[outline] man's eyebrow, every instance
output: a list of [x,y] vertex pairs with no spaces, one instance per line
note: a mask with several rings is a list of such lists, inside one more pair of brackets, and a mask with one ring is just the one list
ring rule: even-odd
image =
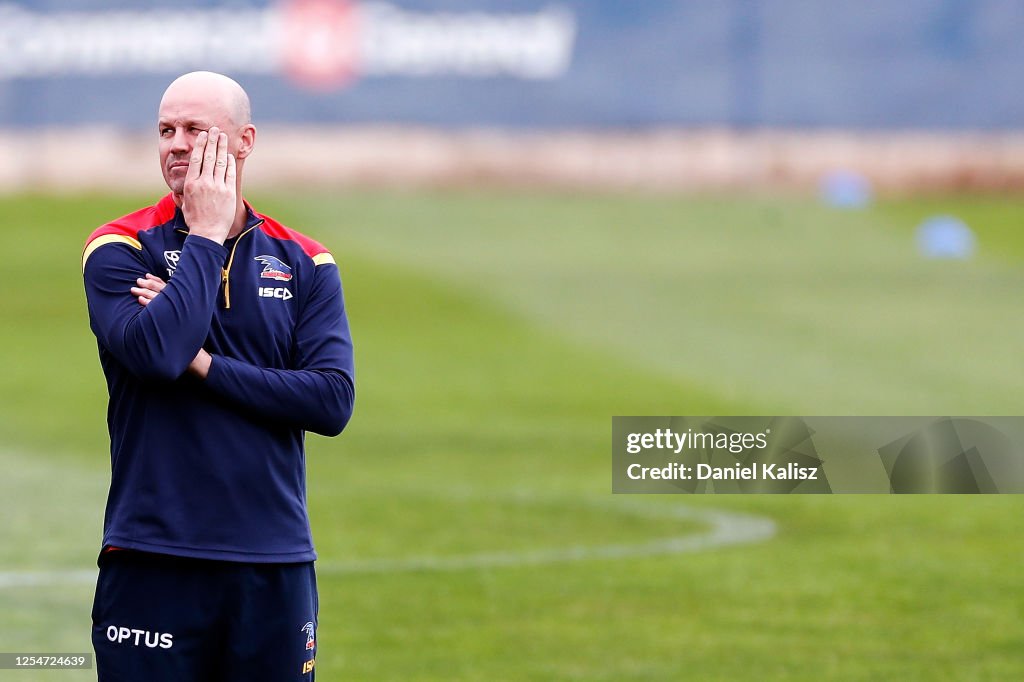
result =
[[158,120],[158,128],[169,127],[173,127],[177,124],[181,124],[190,127],[194,127],[204,131],[208,131],[211,125],[201,120],[184,120],[184,121],[165,119],[162,118]]

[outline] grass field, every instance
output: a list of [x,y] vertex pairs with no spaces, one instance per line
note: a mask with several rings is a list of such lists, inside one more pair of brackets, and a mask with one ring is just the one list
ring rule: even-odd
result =
[[[600,197],[481,192],[252,197],[256,207],[328,243],[341,265],[357,354],[358,410],[348,430],[337,440],[309,437],[309,490],[319,561],[321,605],[317,670],[322,680],[1008,680],[1024,678],[1024,497],[845,496],[613,497],[610,493],[610,416],[618,414],[1021,414],[1021,293],[1024,289],[1024,202],[996,197],[891,201],[860,212],[836,212],[799,199]],[[0,651],[89,651],[89,611],[109,465],[104,419],[106,395],[85,313],[79,266],[81,242],[93,227],[148,202],[151,198],[18,196],[0,199],[3,244],[0,409]],[[773,520],[778,532],[766,541],[677,554],[643,552],[652,541],[701,534],[715,510]],[[917,258],[911,238],[916,221],[934,212],[954,212],[978,230],[980,253],[970,262],[930,262]],[[94,672],[0,672],[0,679],[85,680]],[[625,548],[617,559],[595,556],[608,547]]]

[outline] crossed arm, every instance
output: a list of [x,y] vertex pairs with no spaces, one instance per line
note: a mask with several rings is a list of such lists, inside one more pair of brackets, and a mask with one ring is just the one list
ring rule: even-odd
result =
[[[136,279],[137,286],[130,289],[131,294],[136,296],[141,305],[146,306],[166,287],[166,281],[148,272],[145,277]],[[212,361],[212,356],[204,349],[200,348],[198,353],[187,368],[187,372],[201,379],[207,378]]]
[[340,433],[350,418],[354,404],[352,349],[339,278],[333,265],[318,266],[312,289],[295,328],[294,369],[265,368],[226,355],[212,355],[201,347],[208,337],[219,278],[206,276],[203,243],[190,245],[188,237],[179,268],[170,283],[154,275],[129,279],[129,267],[138,262],[129,247],[103,247],[88,261],[86,283],[92,326],[102,346],[133,374],[145,381],[172,381],[186,372],[202,380],[204,386],[250,417],[282,423],[329,436]]

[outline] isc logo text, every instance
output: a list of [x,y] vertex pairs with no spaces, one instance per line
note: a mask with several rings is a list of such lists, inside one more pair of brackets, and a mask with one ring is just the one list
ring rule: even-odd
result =
[[293,299],[293,295],[288,288],[281,287],[258,287],[258,297],[274,298],[285,300]]

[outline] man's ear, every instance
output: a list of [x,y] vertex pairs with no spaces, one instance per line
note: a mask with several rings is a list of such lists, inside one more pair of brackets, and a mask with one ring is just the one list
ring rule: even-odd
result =
[[248,124],[241,129],[241,140],[237,154],[237,159],[243,159],[251,154],[255,145],[256,133],[255,125]]

